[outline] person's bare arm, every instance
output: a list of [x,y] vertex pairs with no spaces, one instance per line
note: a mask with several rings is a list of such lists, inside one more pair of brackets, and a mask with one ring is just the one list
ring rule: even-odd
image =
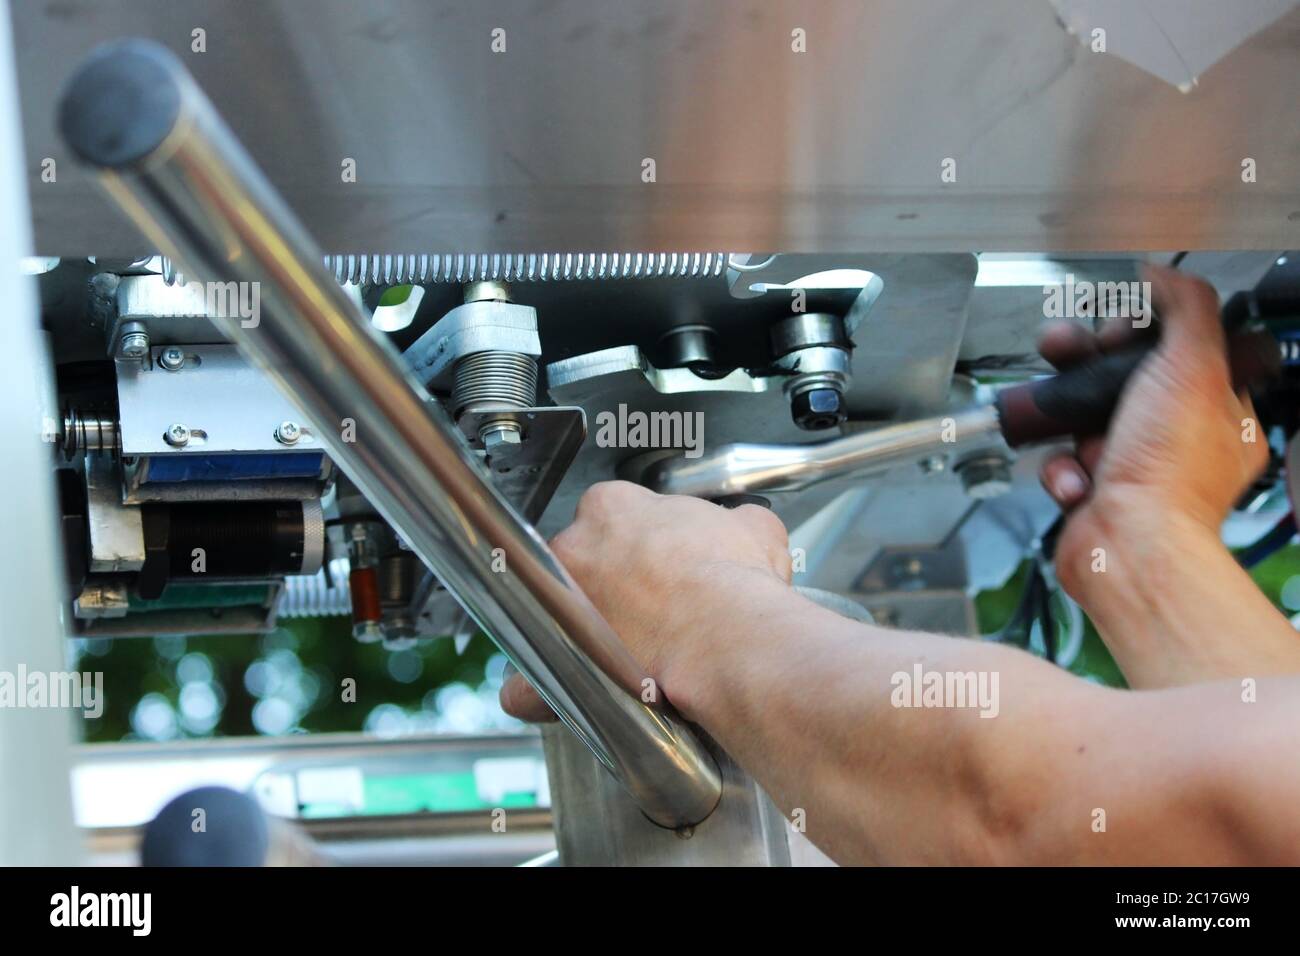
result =
[[[1258,466],[1261,449],[1241,443],[1239,418],[1250,414],[1249,403],[1230,392],[1212,294],[1186,277],[1156,272],[1167,336],[1127,393],[1108,441],[1092,440],[1045,468],[1044,481],[1072,514],[1058,549],[1058,574],[1098,623],[1133,687],[1169,689],[1118,691],[1096,687],[1020,651],[963,639],[894,631],[850,622],[800,597],[791,587],[785,530],[773,515],[752,505],[729,512],[702,501],[661,497],[622,482],[594,486],[584,497],[574,524],[553,541],[556,551],[641,664],[685,715],[701,724],[761,782],[785,811],[804,810],[810,836],[840,862],[925,862],[1300,863],[1300,766],[1291,756],[1300,705],[1300,640],[1220,544],[1217,525]],[[918,664],[924,674],[998,676],[997,717],[980,717],[981,707],[896,707],[897,674],[913,675]],[[513,713],[539,720],[548,711],[517,677],[503,688],[503,704]],[[1077,339],[1056,342],[1058,358],[1105,344]],[[1104,550],[1106,571],[1091,571],[1097,547]]]
[[[839,862],[920,863],[1300,863],[1300,763],[1293,759],[1292,729],[1300,719],[1300,679],[1252,676],[1254,697],[1236,680],[1158,691],[1121,691],[1097,687],[1022,651],[966,639],[892,630],[853,622],[806,600],[790,587],[785,532],[774,515],[750,506],[731,512],[699,500],[659,496],[626,482],[596,485],[583,499],[577,522],[553,542],[558,554],[669,699],[748,769],[787,814],[802,809],[809,837]],[[897,706],[898,674],[913,675],[918,664],[925,674],[983,676],[987,689],[996,674],[996,697],[964,707]],[[507,710],[534,719],[546,711],[521,680],[513,680],[502,694]]]
[[[692,715],[761,782],[787,816],[802,808],[809,838],[840,863],[1005,864],[1153,864],[1300,863],[1300,768],[1290,731],[1300,719],[1300,679],[1279,679],[1258,684],[1259,703],[1246,703],[1239,680],[1164,691],[1124,692],[1091,685],[1019,650],[933,635],[890,631],[849,622],[770,582],[736,582],[734,603],[710,606],[697,638],[710,648],[686,684]],[[898,673],[912,677],[918,663],[926,673],[996,679],[995,708],[895,707]]]

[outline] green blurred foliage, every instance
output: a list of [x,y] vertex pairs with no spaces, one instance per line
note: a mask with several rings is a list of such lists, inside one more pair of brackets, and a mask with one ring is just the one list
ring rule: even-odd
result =
[[[477,634],[459,657],[450,638],[428,641],[400,654],[414,655],[419,661],[404,660],[410,680],[399,680],[389,671],[392,653],[380,644],[363,644],[351,638],[349,617],[285,619],[277,630],[267,635],[213,635],[182,638],[126,638],[80,642],[80,670],[103,671],[105,708],[100,719],[82,722],[86,741],[101,742],[133,739],[132,712],[145,695],[160,694],[179,710],[182,686],[176,667],[186,654],[202,654],[211,663],[212,679],[223,705],[211,731],[181,730],[181,736],[255,736],[253,711],[259,700],[247,687],[246,676],[254,664],[286,651],[295,656],[311,698],[289,732],[356,732],[362,730],[367,716],[379,704],[392,704],[417,712],[431,691],[458,682],[477,689],[485,680],[488,661],[498,652],[485,636]],[[1020,599],[1030,565],[1026,561],[1002,588],[977,593],[974,601],[980,632],[989,636],[1007,624]],[[1277,552],[1254,568],[1251,575],[1267,596],[1287,615],[1296,612],[1281,605],[1285,583],[1300,575],[1300,545],[1293,544]],[[1127,686],[1117,666],[1091,623],[1086,621],[1085,640],[1069,670],[1108,686]],[[343,701],[342,681],[348,677],[356,681],[356,703]]]
[[[224,703],[215,726],[207,733],[184,732],[180,736],[243,736],[256,734],[252,713],[258,699],[246,686],[246,675],[251,665],[280,650],[296,655],[313,698],[293,728],[294,732],[360,732],[366,717],[374,707],[387,702],[418,711],[429,691],[457,681],[476,688],[485,680],[485,666],[497,649],[481,634],[476,635],[459,657],[450,638],[424,642],[407,652],[419,659],[418,678],[405,682],[394,678],[389,669],[390,652],[380,644],[363,644],[352,638],[350,617],[284,619],[276,631],[263,635],[211,635],[180,638],[121,638],[109,641],[84,642],[79,669],[103,672],[105,708],[101,718],[82,721],[86,741],[99,742],[133,739],[131,715],[138,702],[150,693],[162,694],[178,710],[182,686],[176,667],[186,654],[203,654],[212,665],[212,681]],[[355,680],[356,702],[343,701],[342,682],[347,678]]]
[[[974,601],[980,634],[994,634],[1007,624],[1016,609],[1028,575],[1030,563],[1026,560],[1002,588],[977,593]],[[1292,544],[1281,549],[1251,569],[1251,577],[1279,610],[1291,617],[1297,609],[1282,605],[1282,592],[1286,582],[1300,574],[1300,544]],[[1085,639],[1079,654],[1069,670],[1111,687],[1127,687],[1123,676],[1092,623],[1085,615]]]

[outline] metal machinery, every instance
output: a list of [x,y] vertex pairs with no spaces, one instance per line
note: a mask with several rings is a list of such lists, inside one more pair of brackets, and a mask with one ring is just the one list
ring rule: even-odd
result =
[[[972,594],[1006,583],[1056,517],[1035,476],[1044,447],[1013,451],[992,428],[963,426],[961,442],[908,441],[908,421],[982,421],[998,387],[1047,372],[1033,351],[1047,286],[1133,281],[1135,261],[1179,262],[1260,319],[1292,311],[1297,270],[1283,256],[1300,233],[1299,131],[1293,120],[1300,14],[1284,2],[1214,20],[1218,39],[1174,33],[1194,88],[1123,14],[1093,3],[965,4],[661,4],[588,12],[494,3],[439,12],[414,3],[369,10],[332,2],[305,23],[289,2],[233,11],[217,4],[115,3],[68,13],[19,2],[12,11],[35,236],[44,339],[20,359],[52,376],[41,405],[5,411],[41,423],[55,461],[69,636],[269,632],[285,615],[350,614],[354,639],[393,648],[485,630],[541,690],[567,724],[544,733],[558,848],[563,862],[808,862],[816,857],[744,772],[662,703],[639,698],[641,676],[545,546],[592,483],[617,477],[727,502],[759,496],[791,527],[797,584],[885,624],[977,634]],[[181,52],[201,27],[210,50],[171,61],[142,47],[121,48],[65,99],[61,134],[56,98],[88,51],[105,38],[148,35]],[[1095,58],[1081,41],[1095,21],[1110,25],[1117,52]],[[1257,497],[1237,520],[1244,539],[1270,520]],[[816,39],[807,60],[786,55],[793,27]],[[504,22],[508,52],[492,61],[488,39]],[[1243,186],[1241,155],[1270,172]],[[906,58],[924,48],[928,74],[923,82]],[[105,193],[75,156],[107,170]],[[40,159],[57,161],[57,182],[42,182]],[[970,49],[1009,68],[979,70]],[[938,175],[946,157],[957,158],[955,183]],[[753,469],[788,477],[740,483]]]

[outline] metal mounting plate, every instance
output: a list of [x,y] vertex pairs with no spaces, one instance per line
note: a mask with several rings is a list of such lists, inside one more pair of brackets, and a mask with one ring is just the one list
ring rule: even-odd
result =
[[530,523],[536,523],[581,447],[586,435],[586,415],[581,407],[554,406],[526,408],[511,412],[472,407],[463,412],[457,423],[472,447],[479,451],[483,447],[478,435],[479,426],[486,420],[511,419],[520,423],[523,441],[509,451],[488,459],[488,467],[494,484]]

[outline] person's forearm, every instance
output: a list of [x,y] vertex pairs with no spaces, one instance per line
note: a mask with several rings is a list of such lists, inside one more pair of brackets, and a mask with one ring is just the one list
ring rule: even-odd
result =
[[[695,656],[672,662],[672,698],[755,777],[791,821],[804,822],[809,838],[838,862],[891,864],[1240,863],[1250,860],[1247,823],[1222,811],[1214,798],[1224,785],[1213,754],[1237,746],[1215,734],[1243,717],[1234,692],[1199,688],[1159,692],[1126,692],[1097,687],[1022,651],[983,642],[862,625],[827,611],[767,576],[741,572],[694,607]],[[964,701],[926,691],[935,674],[945,687],[975,689]],[[1168,694],[1189,695],[1182,707],[1170,708]]]
[[[679,684],[690,688],[684,708],[762,783],[783,811],[806,821],[809,837],[839,862],[938,863],[1021,861],[1062,852],[1050,835],[1034,832],[1047,818],[1034,817],[1035,780],[1023,779],[1026,771],[1043,774],[1051,791],[1050,755],[1042,753],[1042,741],[1085,704],[1084,697],[1106,693],[1019,651],[969,640],[863,626],[814,605],[780,583],[758,577],[735,582],[728,593],[745,595],[743,600],[720,600],[700,609],[699,627],[709,629],[706,651]],[[954,689],[936,701],[927,686],[937,678]],[[959,682],[967,696],[960,707],[952,696]]]
[[1132,687],[1148,688],[1174,686],[1210,680],[1300,673],[1300,637],[1284,616],[1276,610],[1213,532],[1176,516],[1117,509],[1098,530],[1095,546],[1087,552],[1088,564],[1062,576],[1063,583],[1089,615]]

